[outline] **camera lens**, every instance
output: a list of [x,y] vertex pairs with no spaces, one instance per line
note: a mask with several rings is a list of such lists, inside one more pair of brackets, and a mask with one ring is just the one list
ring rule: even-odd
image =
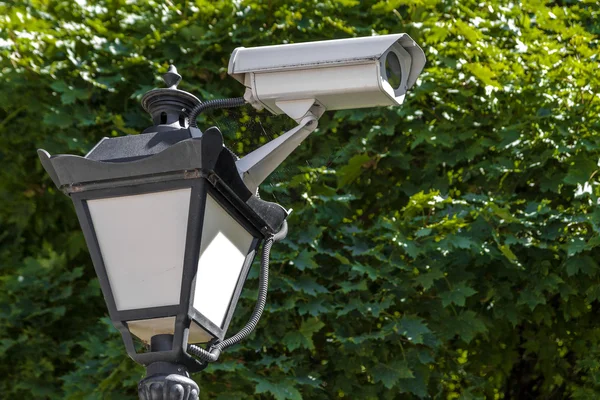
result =
[[388,82],[394,90],[397,90],[400,86],[402,79],[402,73],[399,60],[397,56],[394,52],[389,52],[386,57],[385,64],[385,69]]

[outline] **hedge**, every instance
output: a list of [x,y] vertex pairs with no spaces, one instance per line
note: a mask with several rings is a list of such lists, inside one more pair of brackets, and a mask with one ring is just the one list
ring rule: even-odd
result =
[[[138,102],[143,92],[162,85],[159,77],[173,62],[184,77],[181,87],[205,99],[240,96],[243,88],[225,72],[233,48],[403,32],[410,34],[427,52],[427,67],[401,107],[326,112],[317,130],[262,188],[261,195],[293,209],[288,239],[274,248],[268,307],[255,334],[197,376],[203,399],[487,399],[600,399],[600,184],[600,90],[599,58],[600,9],[596,1],[388,0],[225,1],[19,0],[0,3],[0,356],[0,392],[4,398],[71,399],[133,399],[144,371],[127,357],[119,335],[111,325],[70,200],[55,189],[37,159],[35,149],[84,155],[101,137],[135,134],[151,124]],[[245,108],[203,116],[201,126],[219,125],[235,153],[244,154],[292,125],[293,121]],[[246,322],[256,297],[257,275],[254,267],[231,331]]]

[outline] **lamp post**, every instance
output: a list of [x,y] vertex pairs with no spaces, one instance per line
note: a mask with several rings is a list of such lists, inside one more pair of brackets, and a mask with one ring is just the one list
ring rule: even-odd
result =
[[[138,135],[103,139],[84,157],[69,155],[52,156],[43,150],[37,150],[40,160],[56,186],[72,198],[113,324],[121,332],[129,357],[147,368],[147,375],[138,386],[141,400],[193,400],[198,398],[199,388],[189,377],[189,373],[199,371],[218,359],[222,351],[247,337],[255,328],[263,312],[267,297],[269,253],[273,243],[286,237],[288,212],[280,205],[262,200],[257,194],[258,187],[317,126],[318,119],[326,109],[342,109],[402,104],[408,89],[414,85],[425,64],[424,53],[407,34],[390,35],[234,50],[229,65],[229,74],[246,86],[244,97],[203,102],[191,94],[176,88],[182,79],[173,65],[163,77],[166,88],[151,90],[142,97],[142,107],[151,114],[153,125]],[[209,109],[241,106],[247,103],[275,114],[286,114],[297,122],[297,126],[240,159],[224,146],[222,133],[214,126],[203,132],[195,126],[198,114]],[[236,334],[224,339],[252,262],[262,243],[262,251],[258,299],[249,322]],[[145,343],[145,352],[135,347],[134,337]]]
[[[200,102],[195,96],[176,88],[181,78],[172,66],[163,78],[168,88],[152,90],[144,95],[141,105],[151,114],[154,125],[138,135],[102,139],[85,157],[66,155],[51,156],[44,150],[37,151],[41,161],[55,185],[72,198],[113,324],[121,332],[128,354],[137,362],[147,367],[148,377],[140,383],[140,399],[194,399],[198,397],[198,387],[187,375],[204,368],[221,349],[223,341],[254,257],[261,243],[266,241],[263,263],[268,265],[268,251],[273,240],[285,235],[287,212],[280,205],[262,200],[247,188],[238,172],[235,155],[224,146],[221,132],[215,127],[202,132],[189,126],[189,114]],[[149,350],[141,353],[134,343],[134,336],[146,344]],[[194,345],[206,343],[215,348],[211,354]],[[267,277],[261,273],[263,284]]]

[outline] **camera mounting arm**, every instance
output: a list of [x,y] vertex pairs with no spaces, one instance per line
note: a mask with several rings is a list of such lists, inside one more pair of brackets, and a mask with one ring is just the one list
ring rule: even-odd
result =
[[[309,105],[307,100],[302,101],[305,104],[297,104],[301,101],[295,102],[295,108],[291,101],[288,115],[292,116],[299,124],[299,125],[283,134],[240,159],[236,163],[239,174],[250,191],[254,193],[262,182],[300,145],[302,141],[312,133],[317,127],[318,118],[322,115],[325,109],[311,99]],[[296,112],[303,106],[306,107],[303,117],[295,117],[290,114],[300,115]],[[297,109],[292,111],[292,107]]]

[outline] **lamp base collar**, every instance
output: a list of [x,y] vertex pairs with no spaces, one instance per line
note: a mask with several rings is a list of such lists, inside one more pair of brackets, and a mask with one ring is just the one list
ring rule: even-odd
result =
[[139,400],[199,400],[199,387],[189,376],[187,370],[182,365],[178,364],[163,362],[156,362],[147,366],[147,376],[138,385]]

